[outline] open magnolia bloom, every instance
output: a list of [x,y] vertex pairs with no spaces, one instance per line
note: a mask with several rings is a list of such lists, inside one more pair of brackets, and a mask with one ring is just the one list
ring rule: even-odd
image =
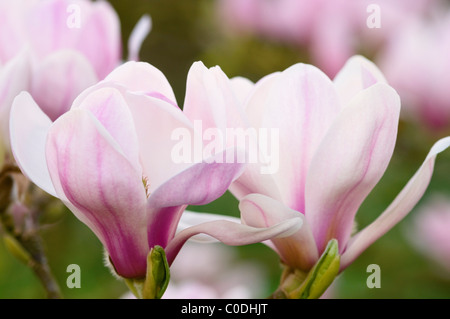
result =
[[[9,156],[9,114],[13,98],[22,90],[30,91],[33,98],[52,121],[68,110],[74,99],[85,89],[101,80],[122,62],[121,31],[119,18],[111,5],[107,1],[69,0],[20,0],[14,1],[0,0],[0,66],[0,92],[0,112],[1,138],[5,154]],[[129,38],[128,50],[130,59],[137,59],[140,47],[150,28],[148,16],[144,16],[136,26]]]
[[[172,150],[177,141],[171,139],[173,130],[182,128],[194,135],[193,125],[177,105],[173,91],[164,75],[150,64],[139,62],[127,62],[108,75],[105,80],[86,90],[77,97],[69,111],[53,122],[44,114],[28,93],[24,92],[17,96],[11,109],[11,142],[14,156],[25,175],[41,188],[62,200],[69,209],[96,234],[105,247],[111,262],[117,274],[124,278],[139,279],[145,278],[147,271],[147,256],[152,248],[158,246],[164,248],[169,266],[186,240],[195,235],[203,233],[230,245],[240,245],[259,242],[276,236],[289,235],[301,226],[301,221],[298,217],[287,220],[268,228],[256,228],[241,224],[240,219],[216,215],[185,212],[185,220],[182,215],[187,205],[202,205],[210,202],[222,195],[233,181],[242,173],[243,163],[226,163],[216,160],[230,151],[239,151],[234,148],[223,150],[200,162],[178,163],[173,159]],[[177,229],[180,224],[186,229]]]
[[46,112],[53,121],[71,106],[72,101],[81,91],[102,79],[121,62],[121,41],[120,22],[116,13],[110,4],[104,1],[94,2],[89,1],[53,0],[36,1],[32,0],[19,0],[17,1],[0,1],[1,17],[1,38],[0,60],[4,63],[17,56],[22,52],[23,64],[27,66],[31,76],[28,85],[32,96]]
[[[308,273],[317,265],[321,255],[329,255],[329,243],[333,243],[334,257],[341,260],[335,270],[335,275],[347,267],[363,251],[404,217],[419,200],[428,186],[433,171],[435,156],[450,144],[449,137],[437,142],[418,171],[390,206],[369,226],[352,236],[355,216],[365,198],[382,177],[393,153],[396,139],[400,108],[400,97],[386,82],[383,76],[373,63],[360,56],[355,56],[349,60],[333,81],[313,65],[296,64],[284,71],[268,75],[255,84],[241,77],[226,81],[226,75],[217,68],[207,69],[198,63],[190,72],[190,77],[202,79],[213,77],[221,80],[200,82],[211,91],[219,91],[231,101],[228,93],[233,91],[234,103],[199,103],[183,110],[192,121],[202,119],[210,126],[227,126],[246,125],[244,129],[256,128],[258,132],[278,132],[278,138],[261,146],[264,141],[259,135],[257,153],[259,160],[248,164],[243,174],[231,185],[230,190],[240,201],[241,219],[248,225],[256,227],[269,227],[289,218],[300,217],[304,224],[293,236],[272,239],[268,244],[276,250],[287,270]],[[277,160],[277,165],[272,165],[274,169],[267,170],[268,165]],[[279,151],[268,157],[270,149]],[[192,92],[199,92],[198,88],[192,88]],[[237,120],[243,114],[244,118]]]

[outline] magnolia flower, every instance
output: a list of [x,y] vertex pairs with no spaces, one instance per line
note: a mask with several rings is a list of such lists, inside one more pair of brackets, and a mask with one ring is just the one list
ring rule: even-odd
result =
[[[211,91],[222,92],[222,99],[216,94],[216,104],[198,103],[184,110],[191,120],[202,118],[212,126],[215,119],[221,122],[215,126],[243,123],[253,127],[279,130],[279,139],[277,145],[271,145],[279,148],[279,169],[271,174],[263,174],[261,168],[267,161],[261,161],[248,164],[243,174],[231,185],[230,190],[240,201],[241,219],[248,225],[256,227],[267,227],[289,218],[300,217],[304,224],[293,236],[272,239],[268,244],[278,252],[283,263],[292,268],[308,272],[315,264],[331,239],[336,239],[341,257],[340,270],[345,269],[360,253],[397,223],[413,208],[424,192],[430,180],[436,155],[450,145],[449,137],[436,143],[417,172],[385,212],[371,224],[353,235],[355,216],[361,204],[385,172],[393,152],[396,139],[400,108],[400,100],[396,91],[387,84],[383,76],[373,63],[360,56],[355,56],[349,60],[333,81],[313,65],[295,64],[284,71],[269,75],[254,84],[242,78],[225,81],[226,76],[217,68],[207,69],[199,64],[190,71],[204,80],[203,85]],[[207,75],[215,77],[216,81],[207,80]],[[245,113],[244,119],[236,120],[241,113]],[[228,103],[223,103],[226,96]]]
[[[92,2],[87,0],[46,0],[42,1],[24,0],[13,1],[1,0],[0,5],[0,64],[4,64],[0,71],[0,89],[3,93],[0,97],[0,118],[3,141],[7,154],[9,150],[8,126],[10,109],[13,97],[23,90],[29,91],[37,103],[52,121],[68,110],[76,96],[83,90],[101,80],[122,62],[120,23],[118,16],[110,4],[105,1]],[[129,47],[130,57],[136,59],[142,42],[149,30],[149,18],[145,17],[137,26],[130,38]]]
[[233,30],[240,34],[247,32],[263,36],[267,38],[285,42],[304,49],[309,53],[314,64],[330,76],[334,76],[344,64],[347,59],[363,50],[367,52],[373,52],[401,25],[405,24],[409,21],[423,18],[432,9],[437,0],[398,0],[394,1],[386,0],[360,1],[336,0],[219,0],[217,8],[220,18],[226,31]]
[[9,44],[10,36],[2,37],[0,60],[4,62],[12,58],[24,50],[28,51],[27,58],[31,61],[30,66],[33,74],[29,89],[34,98],[53,120],[69,107],[76,96],[84,89],[102,79],[119,64],[121,57],[121,46],[120,23],[117,15],[111,6],[106,1],[92,2],[85,0],[80,1],[60,0],[48,0],[44,1],[4,1],[0,3],[2,15],[2,33],[7,33],[14,36],[14,43]]
[[437,15],[432,19],[425,21],[415,21],[393,33],[389,42],[376,59],[378,64],[389,81],[402,97],[404,104],[403,114],[405,119],[420,123],[430,130],[448,129],[450,124],[450,93],[448,86],[450,79],[450,62],[448,58],[450,51],[450,10],[442,10],[443,14]]
[[414,215],[412,221],[407,229],[408,230],[407,237],[419,251],[439,265],[450,274],[450,201],[448,197],[443,195],[435,195],[424,204],[421,205]]
[[158,244],[165,249],[168,263],[172,263],[181,247],[189,237],[202,233],[231,245],[238,245],[257,242],[279,235],[288,235],[300,226],[300,219],[296,218],[285,221],[273,227],[259,229],[244,225],[236,218],[208,214],[186,213],[181,217],[187,205],[202,205],[210,202],[222,195],[242,171],[243,163],[221,163],[216,159],[235,149],[231,148],[219,152],[200,162],[176,163],[172,156],[172,149],[177,142],[171,139],[173,130],[182,128],[194,135],[193,125],[177,105],[173,91],[164,75],[150,64],[139,62],[128,62],[117,68],[100,83],[86,90],[76,98],[70,110],[53,122],[41,110],[28,93],[22,93],[16,97],[12,107],[10,128],[13,153],[24,174],[45,191],[61,199],[70,210],[95,233],[105,247],[115,271],[121,276],[127,278],[143,278],[146,273],[146,259],[150,249]]

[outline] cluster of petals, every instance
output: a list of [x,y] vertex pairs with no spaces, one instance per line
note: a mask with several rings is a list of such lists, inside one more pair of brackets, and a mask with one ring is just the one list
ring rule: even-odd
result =
[[[2,0],[0,4],[0,120],[2,141],[7,152],[9,151],[8,125],[10,108],[14,97],[21,91],[26,90],[30,93],[50,119],[54,120],[69,109],[73,101],[81,91],[101,80],[122,62],[121,26],[118,15],[107,1],[67,0],[18,0],[14,1]],[[147,15],[136,27],[130,40],[130,57],[136,58],[142,42],[149,30],[149,19]]]
[[[400,110],[400,99],[397,93],[386,81],[379,69],[370,61],[360,56],[351,57],[333,80],[316,67],[306,64],[296,64],[283,71],[267,75],[255,84],[244,78],[238,77],[227,81],[226,75],[217,67],[209,69],[200,64],[194,66],[203,72],[201,85],[211,92],[222,92],[208,97],[216,101],[213,108],[205,100],[184,110],[188,117],[218,127],[242,125],[242,128],[275,128],[279,130],[279,170],[273,174],[261,174],[261,163],[249,163],[240,177],[231,184],[230,190],[240,202],[241,219],[248,225],[256,227],[267,227],[297,216],[302,219],[302,227],[291,236],[271,240],[268,244],[276,250],[285,264],[296,269],[308,270],[315,264],[331,239],[338,240],[342,271],[365,249],[399,222],[415,205],[424,193],[431,179],[436,155],[448,147],[450,138],[443,138],[433,146],[422,165],[388,208],[372,223],[355,234],[355,216],[366,197],[380,180],[389,164],[395,147]],[[230,92],[234,92],[234,99],[230,98]]]
[[363,1],[331,0],[219,0],[216,8],[226,31],[232,30],[241,34],[245,32],[292,44],[301,48],[305,48],[310,55],[313,63],[330,76],[334,76],[344,64],[347,59],[363,50],[368,53],[376,50],[397,30],[411,21],[421,19],[431,11],[440,0],[398,0],[394,1],[386,0]]
[[[184,212],[188,205],[204,205],[222,196],[229,186],[243,171],[244,163],[223,163],[214,160],[230,151],[239,152],[234,148],[225,149],[200,162],[178,163],[172,159],[172,150],[177,141],[171,139],[173,130],[183,128],[195,135],[193,123],[178,106],[172,89],[162,72],[147,63],[131,61],[123,64],[108,75],[104,80],[82,92],[75,100],[70,110],[53,122],[41,109],[28,92],[23,92],[16,97],[11,110],[10,127],[11,141],[14,157],[25,175],[38,186],[59,199],[84,223],[94,232],[104,246],[115,270],[120,276],[128,278],[145,278],[147,257],[151,248],[158,245],[165,249],[168,262],[172,263],[183,244],[192,236],[203,234],[202,240],[219,240],[229,245],[241,245],[263,241],[275,236],[287,236],[300,227],[302,221],[297,217],[286,220],[270,227],[257,228],[242,224],[238,218],[211,214]],[[184,107],[188,109],[205,95],[208,91],[192,91],[196,76],[191,71],[188,80],[187,95],[197,99],[185,101]]]

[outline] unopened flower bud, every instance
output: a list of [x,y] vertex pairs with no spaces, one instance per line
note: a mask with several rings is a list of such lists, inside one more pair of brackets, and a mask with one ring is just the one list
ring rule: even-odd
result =
[[143,298],[148,299],[160,299],[164,293],[168,285],[170,278],[170,272],[164,249],[160,246],[154,246],[151,250],[147,258],[147,275],[146,279],[144,283],[143,292]]
[[147,257],[147,271],[145,279],[139,278],[134,279],[130,278],[124,278],[125,282],[133,294],[140,299],[160,299],[163,295],[169,283],[170,277],[170,271],[165,252],[163,248],[157,245],[151,249]]

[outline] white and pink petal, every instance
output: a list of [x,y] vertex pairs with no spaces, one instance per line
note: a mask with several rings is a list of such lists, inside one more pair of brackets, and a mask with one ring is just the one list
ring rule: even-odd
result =
[[385,172],[392,155],[395,145],[400,109],[400,100],[395,90],[383,83],[378,83],[359,93],[341,113],[327,133],[314,156],[307,176],[305,193],[306,199],[306,217],[311,227],[320,252],[325,248],[329,240],[333,238],[338,240],[341,253],[344,250],[352,229],[355,215],[360,205]]
[[119,145],[97,119],[88,111],[81,109],[74,109],[61,117],[56,121],[49,132],[46,150],[47,163],[51,178],[57,194],[62,198],[75,215],[95,233],[105,247],[118,274],[124,277],[141,277],[145,275],[148,247],[146,241],[146,194],[141,175],[124,155],[120,149]]
[[301,228],[288,236],[281,238],[275,238],[271,239],[275,249],[284,263],[291,267],[305,270],[309,270],[317,261],[319,257],[318,250],[310,228],[306,221],[305,216],[301,213],[291,209],[282,203],[270,197],[259,194],[250,194],[241,200],[239,206],[243,223],[250,226],[260,228],[269,227],[297,217],[301,222]]
[[436,142],[430,150],[427,156],[421,166],[389,206],[376,220],[360,231],[350,239],[346,249],[342,255],[341,262],[341,271],[347,267],[368,247],[387,232],[406,216],[415,206],[424,194],[431,180],[434,169],[435,160],[437,155],[447,149],[450,145],[450,137],[445,137]]
[[57,195],[49,174],[45,152],[47,138],[52,122],[44,112],[39,107],[28,92],[22,92],[15,98],[11,109],[10,122],[10,135],[12,152],[17,163],[23,173],[35,184],[48,193],[56,197]]

